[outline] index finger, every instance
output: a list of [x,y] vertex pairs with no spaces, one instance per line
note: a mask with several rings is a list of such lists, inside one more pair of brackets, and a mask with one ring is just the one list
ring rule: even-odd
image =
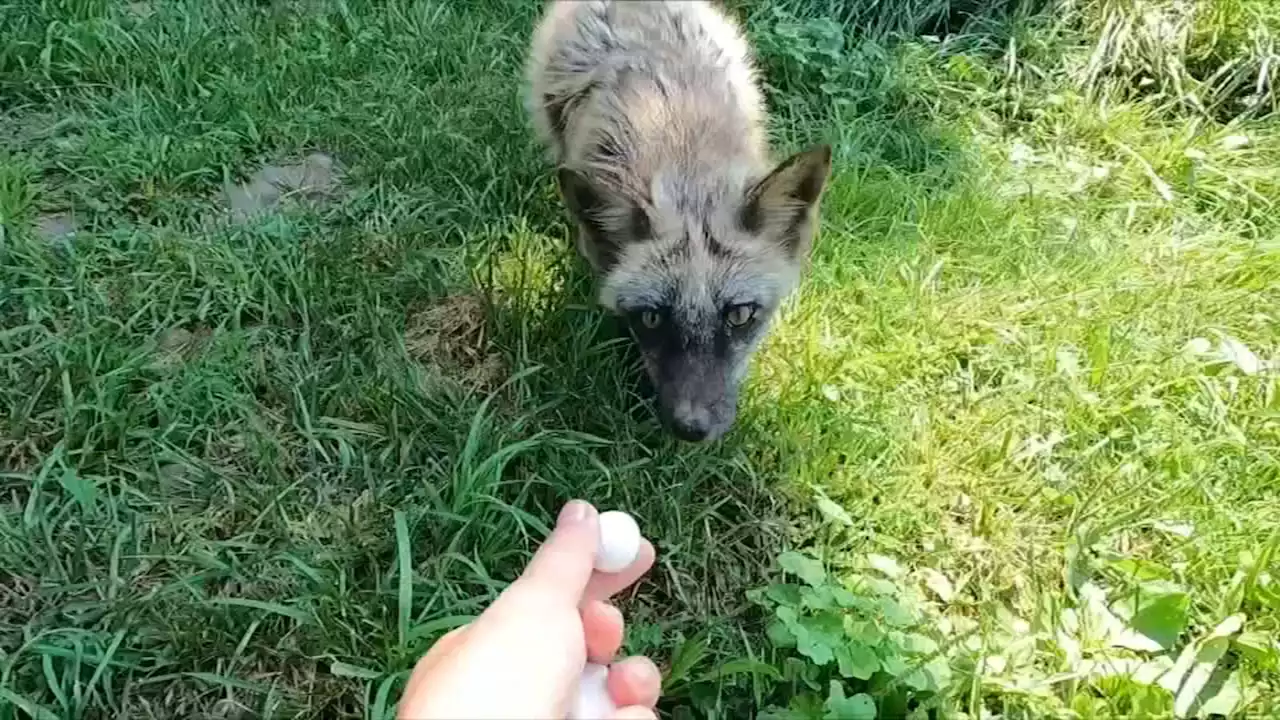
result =
[[539,597],[572,607],[577,606],[594,573],[593,564],[599,536],[598,510],[586,502],[575,500],[565,505],[551,534],[535,553],[525,570],[508,588],[502,596],[516,596],[527,599]]
[[593,572],[583,594],[583,601],[606,600],[636,583],[643,575],[649,571],[655,562],[656,552],[652,544],[646,539],[642,538],[640,550],[635,560],[627,567],[616,573]]

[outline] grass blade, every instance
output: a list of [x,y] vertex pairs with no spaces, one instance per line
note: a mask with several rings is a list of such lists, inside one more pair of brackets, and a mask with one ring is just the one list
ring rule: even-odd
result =
[[111,643],[103,655],[101,660],[98,664],[87,686],[84,691],[84,696],[88,697],[93,694],[98,683],[107,669],[110,665],[110,661],[119,648],[126,634],[126,630],[121,629],[116,632]]
[[403,511],[397,510],[394,514],[397,554],[398,594],[397,634],[399,645],[403,647],[406,643],[409,633],[409,626],[412,610],[412,564],[410,543],[406,517]]
[[4,699],[15,707],[29,715],[35,720],[59,720],[59,716],[46,708],[40,706],[26,698],[18,695],[4,687],[0,687],[0,699]]
[[213,598],[206,601],[208,605],[223,606],[235,606],[260,610],[290,618],[307,625],[315,620],[307,611],[295,607],[287,606],[279,603],[243,598]]
[[382,676],[381,672],[344,662],[338,661],[333,661],[330,666],[330,671],[334,676],[369,680],[373,680]]

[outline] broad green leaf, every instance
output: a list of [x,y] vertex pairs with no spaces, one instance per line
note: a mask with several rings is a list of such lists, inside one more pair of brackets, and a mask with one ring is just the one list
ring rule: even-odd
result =
[[1171,650],[1187,625],[1190,599],[1186,593],[1171,593],[1154,597],[1139,598],[1137,610],[1130,621],[1130,625],[1140,633],[1153,640],[1166,650]]
[[860,597],[843,587],[831,587],[832,596],[836,603],[842,607],[847,608],[856,607],[860,601]]
[[929,655],[938,651],[938,645],[934,640],[926,636],[913,633],[906,634],[902,645],[904,650],[909,653]]
[[879,660],[882,671],[893,678],[900,678],[910,667],[906,660],[895,652],[884,652],[884,645],[880,649]]
[[886,622],[892,625],[900,627],[905,627],[911,625],[914,621],[914,617],[910,610],[905,607],[899,602],[890,598],[882,598],[880,605],[880,609]]
[[903,683],[914,689],[923,692],[940,693],[948,687],[951,681],[951,669],[945,658],[938,657],[930,661],[923,666],[910,671],[903,678]]
[[802,659],[794,657],[786,657],[782,663],[782,668],[784,681],[788,683],[798,683],[805,682],[804,677],[807,672],[811,672],[814,668]]
[[794,720],[819,720],[823,718],[824,708],[824,700],[816,691],[822,686],[818,685],[814,692],[802,692],[793,696],[789,703],[788,710],[793,713],[790,717]]
[[792,551],[788,551],[779,556],[779,565],[784,571],[795,575],[808,584],[815,587],[823,584],[826,579],[826,572],[821,562],[807,555]]
[[[878,597],[874,595],[866,595],[851,592],[835,596],[842,607],[852,609],[857,611],[854,615],[873,615],[877,613],[879,606]],[[864,585],[858,589],[866,589]]]
[[796,640],[794,633],[790,630],[786,623],[781,621],[777,621],[769,624],[766,633],[770,641],[775,647],[784,648],[794,647]]
[[874,720],[876,716],[876,709],[875,704],[871,697],[864,693],[859,693],[849,697],[845,697],[842,685],[837,681],[831,681],[827,700],[825,704],[826,714],[824,718],[828,720]]
[[75,470],[68,468],[59,476],[60,484],[72,497],[85,513],[93,510],[97,495],[97,486],[93,480],[79,475]]
[[813,637],[833,648],[845,643],[844,620],[843,616],[832,613],[821,613],[802,618],[799,622]]
[[855,641],[874,647],[884,641],[886,633],[872,621],[862,621],[849,619],[845,625],[845,632],[847,636]]
[[397,700],[391,692],[398,689],[410,674],[409,669],[384,676],[375,691],[372,705],[367,716],[371,720],[391,720],[394,716]]
[[811,610],[824,611],[831,610],[834,604],[834,600],[830,588],[826,586],[812,588],[804,588],[800,593],[802,606]]
[[843,638],[844,630],[844,613],[837,611],[830,612],[816,612],[805,616],[802,620],[805,624],[828,635],[835,641]]
[[1163,649],[1160,643],[1132,629],[1111,611],[1103,588],[1091,582],[1086,582],[1078,591],[1081,604],[1075,613],[1063,612],[1063,626],[1068,640],[1078,640],[1083,647],[1117,647],[1146,652],[1155,652]]
[[803,626],[797,626],[792,629],[796,637],[796,647],[798,652],[811,660],[814,664],[822,666],[831,662],[834,656],[832,647],[823,635],[813,633]]
[[775,609],[775,615],[784,623],[789,627],[794,627],[798,622],[798,612],[794,607],[788,606],[780,606]]
[[873,649],[861,643],[853,642],[838,646],[834,652],[840,673],[843,677],[861,680],[869,680],[880,668],[880,662]]
[[800,606],[802,597],[801,586],[790,584],[777,583],[769,586],[765,591],[765,596],[776,604],[795,607]]

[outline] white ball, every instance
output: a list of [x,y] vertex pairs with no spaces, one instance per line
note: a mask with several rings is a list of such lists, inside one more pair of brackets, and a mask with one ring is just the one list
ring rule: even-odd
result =
[[565,720],[601,720],[613,717],[617,709],[608,692],[607,686],[608,666],[586,663],[575,695],[571,700]]
[[600,514],[599,519],[600,536],[595,559],[594,569],[602,572],[613,573],[619,572],[633,563],[639,554],[641,541],[641,533],[635,520],[627,513],[620,511],[608,511]]

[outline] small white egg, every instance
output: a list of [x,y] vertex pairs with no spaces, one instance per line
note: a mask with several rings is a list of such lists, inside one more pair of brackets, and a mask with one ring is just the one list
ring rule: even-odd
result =
[[599,526],[600,536],[595,559],[594,569],[602,572],[615,573],[624,569],[634,562],[640,551],[641,533],[635,520],[627,513],[620,511],[607,511],[599,515]]
[[565,720],[601,720],[613,717],[617,709],[608,692],[607,686],[608,666],[588,662],[584,668],[576,693],[572,699]]

